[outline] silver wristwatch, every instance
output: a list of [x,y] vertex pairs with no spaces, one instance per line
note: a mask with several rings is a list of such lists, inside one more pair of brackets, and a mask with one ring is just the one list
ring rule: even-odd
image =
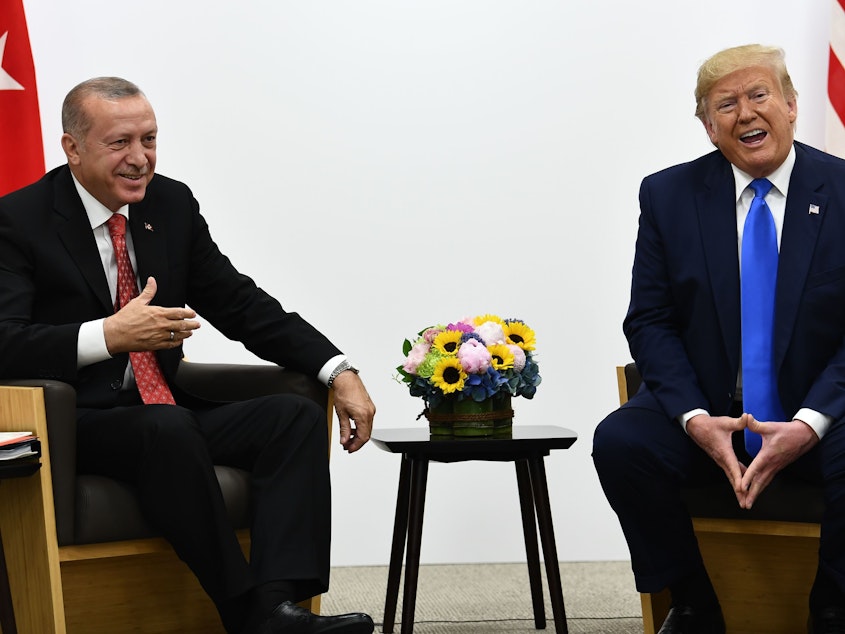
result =
[[353,366],[346,360],[344,360],[333,370],[328,380],[327,385],[330,389],[332,387],[335,380],[341,373],[348,370],[358,374],[359,370]]

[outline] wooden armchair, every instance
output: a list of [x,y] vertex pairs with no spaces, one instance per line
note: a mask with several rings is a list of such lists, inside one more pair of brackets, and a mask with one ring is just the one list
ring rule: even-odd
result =
[[[76,473],[75,389],[59,381],[0,381],[0,430],[33,430],[42,441],[42,469],[32,477],[6,481],[0,488],[0,526],[8,565],[12,597],[19,630],[25,634],[113,634],[117,632],[201,634],[223,632],[215,608],[185,564],[179,560],[167,542],[156,535],[142,517],[132,488],[113,479]],[[326,407],[328,432],[331,436],[332,408],[329,389],[309,377],[276,366],[182,363],[176,381],[184,391],[215,401],[234,401],[269,394],[287,392],[302,394]],[[215,467],[230,517],[246,554],[249,550],[249,473],[238,469],[223,466]],[[319,596],[302,604],[319,613]]]
[[[817,568],[820,525],[823,509],[822,489],[780,474],[768,487],[751,510],[745,511],[739,508],[729,485],[690,488],[684,491],[684,497],[691,514],[702,555],[723,609],[728,632],[732,634],[790,634],[805,631],[808,615],[808,596]],[[668,590],[658,594],[641,594],[645,634],[654,634],[668,614],[670,600]],[[616,367],[620,405],[640,388],[641,380],[635,364]]]

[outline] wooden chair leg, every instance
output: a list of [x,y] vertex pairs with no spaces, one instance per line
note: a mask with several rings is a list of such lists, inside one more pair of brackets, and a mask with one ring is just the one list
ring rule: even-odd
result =
[[643,628],[644,634],[656,634],[657,630],[661,627],[669,611],[671,602],[671,597],[668,590],[663,590],[662,592],[649,594],[645,593],[641,594],[641,600],[643,620]]

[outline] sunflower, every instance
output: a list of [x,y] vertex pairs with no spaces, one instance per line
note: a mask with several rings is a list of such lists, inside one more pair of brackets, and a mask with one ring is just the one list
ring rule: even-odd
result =
[[467,375],[462,369],[460,360],[454,356],[443,357],[438,363],[431,378],[432,384],[441,390],[444,394],[448,394],[462,391]]
[[534,351],[536,344],[535,332],[523,322],[516,320],[506,322],[503,326],[504,333],[510,342],[518,346],[525,351]]
[[492,366],[496,371],[511,369],[514,365],[514,355],[508,347],[507,345],[501,344],[492,345],[487,347],[492,357]]
[[438,334],[433,341],[433,346],[437,349],[444,355],[456,355],[461,342],[463,332],[456,330],[447,330]]
[[503,326],[505,322],[503,319],[496,315],[490,314],[484,314],[476,317],[472,320],[475,326],[479,326],[487,322],[493,322],[499,324]]

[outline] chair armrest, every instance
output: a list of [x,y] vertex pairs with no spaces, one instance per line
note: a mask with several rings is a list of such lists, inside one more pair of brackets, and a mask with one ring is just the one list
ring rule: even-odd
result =
[[233,402],[261,396],[283,393],[293,393],[308,397],[324,408],[328,403],[328,388],[315,379],[304,374],[274,365],[201,363],[182,361],[174,381],[178,388],[195,397],[214,402]]
[[60,544],[73,543],[73,534],[75,521],[76,470],[76,391],[70,384],[54,380],[33,379],[0,380],[1,385],[42,388],[43,393],[48,434],[47,442],[49,447],[50,465],[52,473],[53,501],[56,518],[57,537]]

